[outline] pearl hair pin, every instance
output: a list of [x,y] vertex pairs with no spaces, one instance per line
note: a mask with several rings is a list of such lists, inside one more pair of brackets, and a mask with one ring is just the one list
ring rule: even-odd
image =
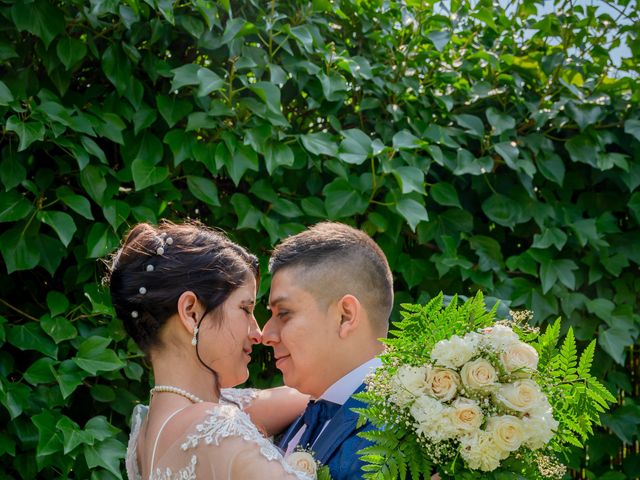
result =
[[138,318],[139,314],[138,315],[138,311],[134,310],[131,313],[131,317],[134,318]]
[[143,295],[147,293],[147,290],[144,286],[139,288],[139,292],[142,296]]
[[147,264],[146,271],[149,272],[153,272],[154,270],[154,266],[150,264],[148,266]]
[[193,403],[204,403],[204,401],[195,395],[183,389],[174,386],[166,385],[159,385],[154,387],[150,390],[150,394],[166,392],[167,393],[171,393],[179,395],[189,400]]

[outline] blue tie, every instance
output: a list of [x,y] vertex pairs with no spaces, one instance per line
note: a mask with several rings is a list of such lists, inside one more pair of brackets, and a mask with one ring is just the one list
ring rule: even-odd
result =
[[338,404],[324,400],[319,400],[315,401],[311,400],[308,405],[303,414],[303,421],[306,426],[306,428],[298,443],[299,446],[306,448],[312,445],[321,431],[326,422],[332,418],[341,406]]

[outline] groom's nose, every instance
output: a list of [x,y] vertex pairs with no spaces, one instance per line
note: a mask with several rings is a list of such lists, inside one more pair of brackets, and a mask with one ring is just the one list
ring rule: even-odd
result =
[[272,317],[267,321],[262,330],[262,343],[269,346],[273,347],[279,340],[279,332]]

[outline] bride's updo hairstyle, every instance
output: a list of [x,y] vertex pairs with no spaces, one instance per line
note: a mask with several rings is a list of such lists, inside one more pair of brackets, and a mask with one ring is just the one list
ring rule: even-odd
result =
[[233,291],[242,285],[250,274],[258,280],[258,259],[218,231],[209,228],[197,222],[179,224],[163,221],[158,226],[142,223],[134,226],[126,236],[120,248],[110,259],[105,282],[109,286],[113,305],[127,332],[148,356],[152,348],[160,346],[159,331],[166,321],[177,312],[177,305],[180,295],[186,291],[193,292],[205,308],[205,313],[198,321],[198,327],[205,315],[221,306]]

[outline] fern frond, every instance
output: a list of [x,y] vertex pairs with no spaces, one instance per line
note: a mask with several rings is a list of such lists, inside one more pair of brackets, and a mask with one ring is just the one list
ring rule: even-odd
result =
[[593,340],[585,349],[581,354],[577,370],[577,373],[580,378],[590,378],[590,371],[592,364],[595,351],[595,340]]
[[544,371],[555,354],[560,332],[561,322],[559,316],[552,325],[550,324],[545,331],[533,345],[539,353],[539,367],[541,371]]

